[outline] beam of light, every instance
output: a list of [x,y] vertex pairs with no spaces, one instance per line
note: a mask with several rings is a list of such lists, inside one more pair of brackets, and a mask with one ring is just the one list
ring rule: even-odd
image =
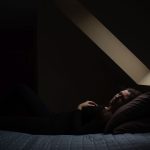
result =
[[76,0],[55,0],[56,4],[58,7],[66,17],[70,20],[85,34],[102,50],[103,50],[105,54],[111,58],[128,76],[138,84],[143,85],[150,85],[150,71],[133,53],[118,39],[94,16]]

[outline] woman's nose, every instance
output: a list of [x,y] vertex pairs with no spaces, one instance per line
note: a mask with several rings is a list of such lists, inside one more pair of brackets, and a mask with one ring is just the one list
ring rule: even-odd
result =
[[119,94],[117,94],[116,97],[117,99],[119,96]]

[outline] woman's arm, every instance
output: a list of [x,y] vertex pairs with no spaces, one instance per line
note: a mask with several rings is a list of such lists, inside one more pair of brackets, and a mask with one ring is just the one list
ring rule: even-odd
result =
[[95,121],[94,121],[97,117],[101,108],[102,107],[98,107],[98,104],[94,103],[96,102],[90,101],[86,101],[78,105],[77,110],[74,111],[72,119],[73,123],[72,121],[73,128],[76,134],[77,132],[77,134],[83,131],[84,130],[85,132],[91,127],[95,124]]

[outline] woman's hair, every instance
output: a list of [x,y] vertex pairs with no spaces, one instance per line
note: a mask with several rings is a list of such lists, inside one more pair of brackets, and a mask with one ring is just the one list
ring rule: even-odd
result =
[[129,96],[129,100],[131,100],[135,98],[141,94],[143,93],[135,89],[131,88],[127,88],[126,91],[127,89],[130,94]]

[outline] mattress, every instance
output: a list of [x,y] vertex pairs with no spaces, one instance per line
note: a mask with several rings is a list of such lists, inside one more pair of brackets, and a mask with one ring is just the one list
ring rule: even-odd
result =
[[8,131],[0,131],[0,150],[150,150],[150,133],[140,133],[132,134],[128,133],[122,134],[100,134],[95,134],[75,135],[31,135],[31,134]]

